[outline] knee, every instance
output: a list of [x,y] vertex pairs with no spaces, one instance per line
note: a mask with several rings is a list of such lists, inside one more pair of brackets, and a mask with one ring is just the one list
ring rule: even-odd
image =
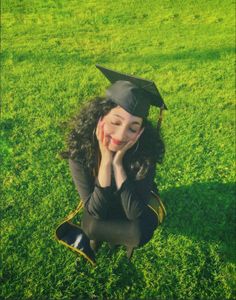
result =
[[140,243],[142,239],[142,234],[143,234],[140,220],[138,219],[134,221],[131,221],[130,231],[130,235],[131,237],[130,241],[132,245],[129,246],[139,247]]
[[82,226],[82,228],[85,233],[89,238],[89,239],[93,239],[95,234],[96,234],[95,232],[97,227],[96,224],[97,220],[88,214],[87,214],[83,216],[81,224]]
[[133,222],[132,227],[132,236],[133,236],[136,243],[135,247],[140,247],[144,245],[150,241],[153,236],[155,230],[157,226],[157,224],[156,220],[153,220],[153,221],[149,218],[141,218]]

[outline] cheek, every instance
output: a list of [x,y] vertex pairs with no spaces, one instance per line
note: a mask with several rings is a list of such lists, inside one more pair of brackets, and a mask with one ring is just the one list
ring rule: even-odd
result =
[[137,134],[130,134],[128,137],[128,141],[134,141],[136,138]]
[[108,123],[105,123],[104,126],[104,130],[105,134],[108,134],[106,135],[111,134],[114,132],[114,129],[112,125]]
[[128,137],[129,141],[134,141],[137,137],[139,133],[130,133]]

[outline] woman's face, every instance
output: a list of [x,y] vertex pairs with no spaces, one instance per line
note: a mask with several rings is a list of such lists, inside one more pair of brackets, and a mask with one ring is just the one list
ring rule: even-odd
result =
[[141,117],[134,116],[119,106],[117,106],[110,111],[107,115],[103,117],[104,125],[104,134],[109,138],[108,149],[111,151],[115,152],[119,150],[128,142],[135,139],[140,132],[143,120]]

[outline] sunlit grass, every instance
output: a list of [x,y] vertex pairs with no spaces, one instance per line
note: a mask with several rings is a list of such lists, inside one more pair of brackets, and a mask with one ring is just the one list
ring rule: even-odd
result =
[[[234,5],[232,1],[58,1],[10,1],[2,1],[2,13],[1,58],[2,64],[1,83],[2,110],[0,147],[2,191],[1,195],[2,243],[2,278],[1,287],[3,299],[205,299],[234,299],[235,295],[235,186],[235,175],[233,165],[235,160],[234,69]],[[95,63],[156,81],[169,109],[164,116],[163,129],[167,149],[165,163],[157,168],[156,180],[167,208],[168,217],[149,244],[135,252],[132,264],[128,264],[123,247],[111,254],[106,244],[99,250],[97,267],[93,268],[79,256],[79,268],[75,267],[75,255],[54,241],[55,226],[77,205],[79,199],[72,182],[67,163],[59,159],[58,154],[65,146],[66,121],[76,112],[80,105],[93,96],[103,94],[108,83],[95,68]],[[152,108],[150,117],[154,122],[159,112]]]

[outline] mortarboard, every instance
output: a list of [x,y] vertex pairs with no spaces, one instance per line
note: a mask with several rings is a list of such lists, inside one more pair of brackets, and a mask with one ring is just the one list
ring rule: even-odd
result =
[[105,76],[112,84],[106,91],[106,96],[120,106],[130,113],[136,116],[143,117],[141,118],[147,117],[150,105],[159,107],[163,109],[167,109],[163,99],[160,94],[154,82],[152,81],[125,74],[103,67],[99,65],[95,65]]

